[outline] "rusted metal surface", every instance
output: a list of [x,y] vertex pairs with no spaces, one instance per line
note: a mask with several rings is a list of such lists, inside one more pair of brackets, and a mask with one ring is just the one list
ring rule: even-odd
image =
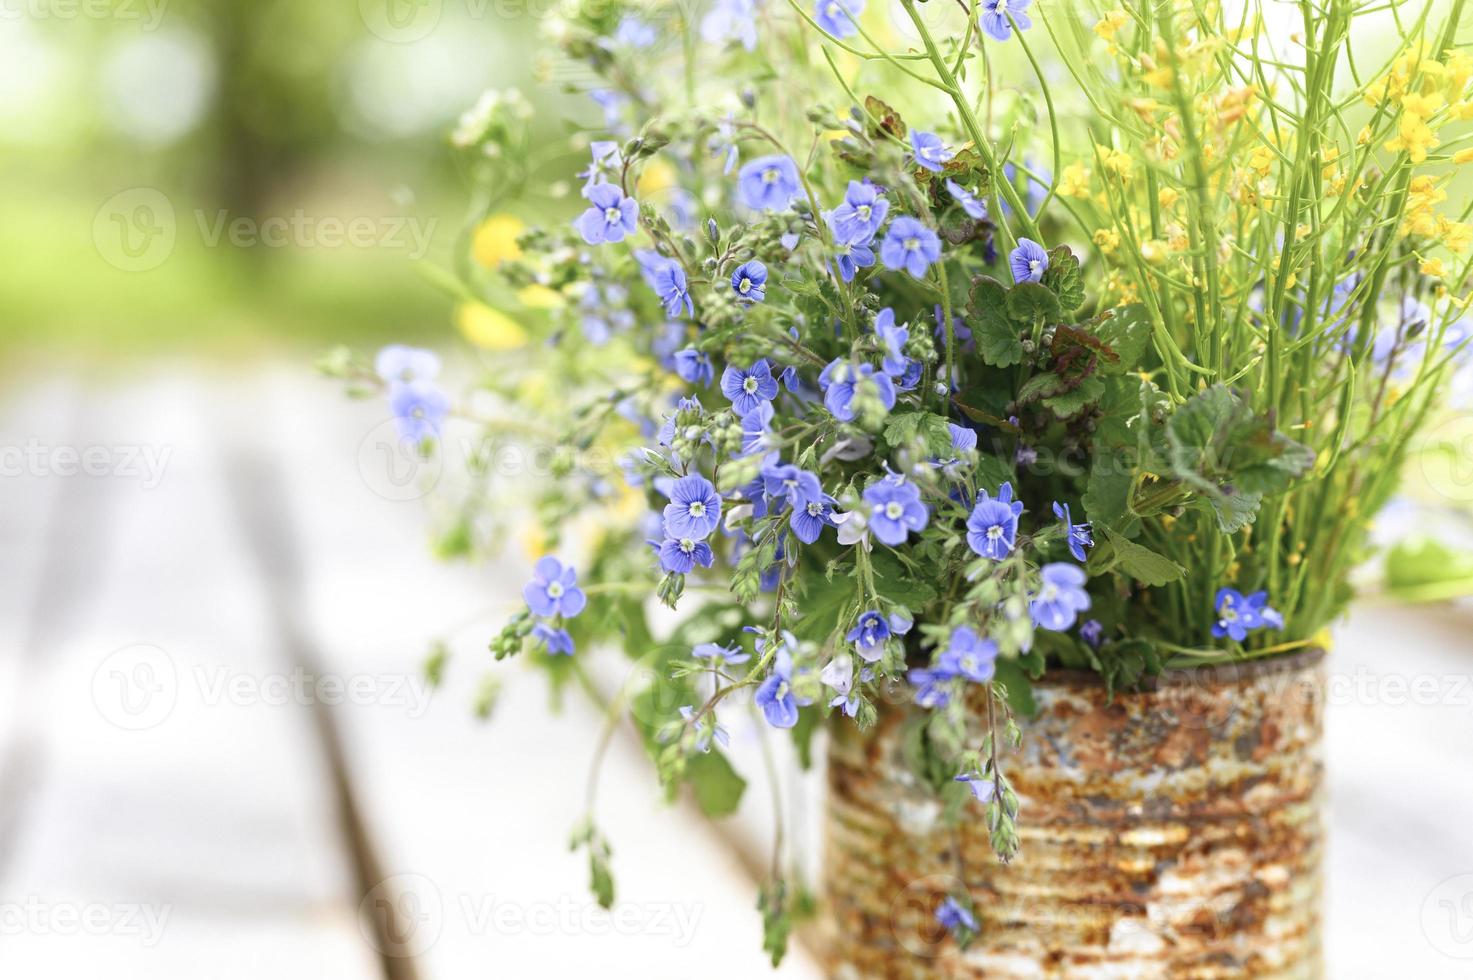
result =
[[[831,740],[823,936],[830,975],[837,978],[1090,978],[1311,978],[1320,976],[1321,808],[1322,654],[1316,650],[1276,660],[1163,675],[1150,691],[1118,695],[1112,702],[1094,677],[1064,674],[1036,684],[1038,715],[1025,720],[1023,749],[1003,758],[1020,800],[1021,855],[1009,866],[1000,865],[990,851],[981,805],[970,803],[960,827],[945,825],[938,801],[905,766],[900,743],[910,708],[885,711],[876,727],[863,735],[846,726]],[[981,935],[965,952],[934,924],[934,912],[942,896],[965,887],[979,912]]]

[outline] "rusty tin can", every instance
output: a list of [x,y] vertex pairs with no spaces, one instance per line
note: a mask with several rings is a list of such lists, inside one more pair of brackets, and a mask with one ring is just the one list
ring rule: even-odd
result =
[[[1311,978],[1321,976],[1322,736],[1324,675],[1321,650],[1269,660],[1166,672],[1142,691],[1109,697],[1096,676],[1069,672],[1050,674],[1035,685],[1037,716],[1022,720],[1023,746],[1002,761],[1020,799],[1020,856],[1004,867],[991,853],[981,805],[970,803],[959,826],[943,821],[941,802],[909,770],[903,758],[903,733],[916,708],[890,708],[868,733],[840,725],[831,739],[821,940],[830,976],[838,978],[1090,978]],[[971,894],[982,932],[965,951],[935,924],[940,898],[961,890]]]

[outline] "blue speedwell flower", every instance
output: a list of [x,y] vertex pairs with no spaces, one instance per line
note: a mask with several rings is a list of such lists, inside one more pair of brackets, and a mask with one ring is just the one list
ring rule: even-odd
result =
[[766,266],[756,259],[745,262],[732,272],[731,286],[740,299],[755,302],[762,302],[765,298],[765,286],[768,275]]
[[735,665],[743,663],[750,659],[750,655],[735,644],[724,646],[714,643],[703,643],[695,646],[692,651],[692,656],[698,659],[709,660]]
[[620,145],[617,141],[592,141],[589,146],[591,155],[591,164],[577,175],[585,180],[581,193],[586,199],[593,188],[607,182],[622,169],[623,163]]
[[930,709],[936,709],[944,707],[949,703],[953,677],[943,671],[928,669],[912,669],[907,674],[907,680],[916,689],[915,702],[918,706]]
[[797,168],[792,159],[784,155],[769,155],[749,162],[740,169],[738,175],[738,184],[743,202],[753,210],[782,210],[801,193],[801,184]]
[[636,231],[638,207],[633,198],[627,197],[614,184],[599,184],[589,189],[587,196],[591,206],[581,214],[574,224],[586,243],[594,245],[621,241]]
[[532,635],[546,647],[548,653],[554,655],[572,655],[575,651],[575,645],[568,631],[544,622],[538,622],[533,626]]
[[740,416],[740,422],[742,439],[741,450],[742,455],[767,452],[775,447],[770,428],[770,424],[774,414],[772,403],[763,401],[752,411]]
[[824,392],[824,405],[840,421],[853,421],[856,416],[856,410],[853,403],[859,386],[870,386],[886,410],[893,408],[896,398],[894,385],[890,377],[882,373],[876,373],[873,365],[867,364],[856,365],[837,357],[820,373],[819,382]]
[[675,353],[674,358],[675,372],[683,381],[708,387],[714,379],[714,367],[709,357],[695,348],[686,348]]
[[763,712],[768,723],[777,728],[792,728],[798,722],[800,706],[811,704],[811,699],[801,699],[796,696],[792,686],[793,665],[791,655],[785,644],[776,652],[772,671],[755,692],[754,699]]
[[437,437],[443,422],[449,411],[449,398],[437,387],[426,380],[394,384],[390,391],[389,402],[401,439],[417,444]]
[[1090,608],[1091,600],[1084,587],[1087,578],[1085,572],[1077,566],[1066,563],[1051,563],[1041,567],[1042,584],[1040,590],[1030,603],[1030,610],[1035,624],[1044,629],[1055,631],[1068,630],[1076,621],[1077,613]]
[[1226,636],[1237,642],[1242,642],[1250,631],[1261,628],[1283,629],[1283,618],[1279,612],[1268,606],[1266,591],[1258,591],[1246,597],[1239,591],[1225,587],[1218,590],[1215,602],[1218,619],[1213,628],[1213,636],[1220,638]]
[[837,527],[832,515],[836,501],[830,496],[820,493],[815,497],[795,498],[789,523],[796,537],[806,544],[812,544],[817,540],[825,526]]
[[914,161],[917,165],[934,172],[942,172],[944,164],[954,156],[954,152],[944,144],[940,137],[933,133],[911,129],[909,136]]
[[1009,264],[1016,282],[1040,282],[1049,265],[1048,254],[1042,246],[1028,238],[1019,238],[1017,247],[1009,254]]
[[904,543],[912,530],[918,532],[926,527],[929,519],[929,511],[921,501],[919,488],[903,479],[887,478],[865,489],[863,499],[869,508],[868,526],[878,540],[893,547]]
[[886,641],[893,635],[903,635],[909,632],[914,623],[896,612],[887,618],[877,610],[869,610],[860,615],[855,625],[846,635],[846,640],[854,644],[862,659],[868,663],[874,663],[880,659]]
[[829,701],[829,706],[839,708],[846,717],[856,717],[859,705],[858,692],[853,690],[854,670],[853,659],[849,654],[841,652],[835,655],[831,661],[820,671],[820,681],[835,692],[835,696]]
[[908,371],[913,360],[903,355],[903,348],[909,339],[909,331],[908,327],[896,326],[894,310],[888,306],[877,313],[874,330],[886,349],[881,367],[885,373],[894,377],[903,377]]
[[729,364],[723,373],[721,384],[722,392],[731,402],[738,416],[743,416],[757,409],[761,403],[771,401],[778,394],[778,385],[766,360],[761,358],[748,369],[741,369]]
[[1101,622],[1095,619],[1089,619],[1080,625],[1079,634],[1081,639],[1093,649],[1098,650],[1102,644],[1104,631]]
[[949,422],[948,427],[951,438],[952,447],[955,451],[960,452],[975,450],[978,444],[978,436],[976,431],[958,424]]
[[1010,483],[1005,482],[1001,486],[995,499],[984,489],[980,491],[980,496],[967,522],[967,539],[969,547],[980,556],[999,561],[1005,559],[1016,544],[1018,520],[1024,508],[1022,502],[1012,500],[1013,491]]
[[418,381],[431,381],[438,376],[441,366],[440,358],[433,351],[401,345],[387,345],[379,351],[375,359],[375,373],[385,382],[391,384]]
[[[1031,19],[1023,12],[1031,0],[983,0],[981,6],[983,11],[979,18],[982,29],[990,36],[999,41],[1006,41],[1011,38],[1014,23],[1020,31],[1032,27]],[[1011,14],[1012,23],[1008,22]]]
[[835,244],[834,251],[840,276],[845,283],[853,282],[859,268],[869,268],[875,264],[875,256],[873,250],[868,243],[840,243]]
[[817,0],[814,10],[814,21],[825,31],[838,38],[846,38],[858,32],[856,22],[865,5],[865,0]]
[[634,15],[626,15],[620,20],[613,37],[614,43],[636,49],[643,49],[652,46],[656,41],[658,36],[654,27]]
[[938,235],[915,217],[901,216],[892,222],[880,247],[880,258],[886,267],[893,270],[904,269],[916,278],[924,278],[929,266],[940,258],[941,249]]
[[968,784],[968,787],[977,801],[985,804],[991,802],[994,797],[996,788],[994,780],[985,778],[980,772],[974,771],[961,773],[954,777],[954,781]]
[[953,180],[948,178],[945,183],[945,187],[967,215],[976,220],[984,220],[987,214],[985,204],[975,196]]
[[1092,530],[1089,522],[1073,524],[1069,504],[1057,502],[1053,504],[1053,513],[1063,522],[1070,552],[1075,559],[1081,563],[1086,560],[1086,549],[1093,546]]
[[881,226],[889,208],[889,201],[881,195],[878,188],[871,183],[850,180],[844,199],[831,213],[830,223],[837,241],[845,243],[868,243]]
[[817,498],[823,496],[820,482],[817,476],[792,464],[782,464],[774,458],[771,462],[764,464],[760,471],[763,483],[763,491],[773,502],[784,501],[796,507],[798,501]]
[[958,903],[954,897],[947,896],[938,908],[935,914],[936,922],[949,931],[954,933],[963,928],[974,933],[978,931],[978,925],[973,915],[965,908]]
[[756,0],[717,0],[715,7],[703,18],[701,25],[701,37],[708,43],[724,43],[729,40],[737,40],[749,51],[754,50],[757,44],[756,13]]
[[636,250],[635,257],[640,264],[642,277],[662,302],[667,316],[678,317],[683,309],[687,315],[694,315],[694,306],[688,289],[685,271],[677,261],[661,256],[657,251],[647,250]]
[[704,477],[698,474],[691,474],[674,481],[670,486],[669,495],[671,502],[663,509],[665,535],[676,540],[684,539],[700,540],[711,534],[719,524],[721,509],[721,501],[711,483]]
[[571,567],[564,567],[555,557],[545,556],[535,564],[533,580],[523,588],[523,596],[531,611],[538,616],[561,616],[569,618],[576,617],[586,606],[586,598],[582,590],[577,587],[576,571]]
[[657,544],[657,551],[662,571],[686,575],[697,565],[707,568],[712,566],[714,559],[712,549],[706,541],[687,538],[668,538]]
[[998,648],[991,639],[979,637],[971,627],[962,626],[953,629],[948,644],[939,661],[939,668],[946,673],[977,683],[985,683],[993,678],[995,661],[998,655]]

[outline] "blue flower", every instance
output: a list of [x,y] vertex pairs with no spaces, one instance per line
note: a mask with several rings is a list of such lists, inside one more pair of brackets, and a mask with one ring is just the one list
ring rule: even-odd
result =
[[734,270],[731,277],[731,284],[733,289],[741,299],[753,302],[762,302],[765,298],[765,285],[768,275],[766,267],[762,262],[754,259],[744,263]]
[[627,132],[628,128],[623,121],[623,111],[629,103],[628,97],[621,93],[610,89],[594,89],[588,91],[588,95],[603,111],[606,128],[616,133]]
[[896,613],[887,618],[877,610],[870,610],[861,614],[856,621],[856,625],[846,634],[846,641],[854,643],[862,659],[869,663],[874,663],[880,659],[886,641],[893,635],[903,635],[909,632],[913,622]]
[[766,452],[774,448],[770,430],[770,423],[774,414],[774,410],[771,402],[761,401],[754,410],[740,416],[740,421],[742,438],[741,453],[747,455]]
[[687,574],[697,565],[707,568],[712,566],[714,559],[712,550],[707,541],[670,537],[657,545],[657,552],[662,570],[672,573]]
[[756,12],[756,0],[717,0],[716,5],[702,20],[701,31],[702,39],[709,43],[720,43],[732,39],[740,41],[747,51],[753,51],[757,45]]
[[896,397],[894,385],[890,377],[882,373],[876,373],[872,364],[855,365],[837,357],[820,373],[819,382],[824,392],[824,404],[835,417],[842,421],[853,421],[856,415],[853,403],[858,387],[864,385],[872,386],[887,411],[894,406]]
[[814,20],[822,30],[837,38],[846,38],[858,32],[857,21],[865,6],[865,0],[816,0],[814,11]]
[[1077,566],[1066,563],[1050,563],[1041,568],[1042,586],[1030,603],[1030,610],[1035,624],[1044,629],[1055,631],[1064,631],[1071,627],[1076,620],[1077,613],[1089,609],[1092,601],[1084,588],[1087,578],[1085,572]]
[[675,372],[683,381],[708,387],[714,379],[714,367],[709,357],[695,348],[687,348],[676,352],[674,356]]
[[948,178],[945,183],[946,189],[959,204],[968,216],[976,220],[984,220],[987,215],[986,207],[984,203],[953,180]]
[[978,925],[973,915],[965,908],[958,903],[954,897],[947,896],[938,908],[935,914],[936,921],[949,931],[954,933],[963,928],[975,934],[978,930]]
[[692,651],[692,656],[698,659],[709,660],[734,665],[744,663],[750,659],[750,655],[735,644],[724,646],[714,643],[703,643],[695,646]]
[[796,537],[806,544],[812,544],[817,540],[825,526],[837,527],[832,515],[836,501],[828,495],[821,493],[815,497],[795,499],[789,523]]
[[1080,626],[1079,633],[1081,640],[1094,650],[1099,650],[1103,640],[1103,627],[1099,620],[1089,619]]
[[622,169],[623,163],[620,145],[617,141],[591,141],[589,146],[592,159],[588,168],[579,172],[577,176],[584,178],[585,182],[581,192],[586,199],[593,188],[609,181],[611,177]]
[[878,540],[893,547],[904,543],[911,531],[919,531],[925,528],[929,519],[929,511],[921,501],[919,488],[900,479],[887,478],[865,489],[862,500],[870,507],[868,526]]
[[575,651],[575,645],[568,631],[543,622],[538,622],[533,626],[532,635],[544,644],[549,654],[554,655],[572,655]]
[[388,345],[379,351],[375,359],[375,373],[385,382],[390,384],[432,380],[438,376],[441,366],[440,358],[433,351],[401,345]]
[[933,133],[911,129],[909,135],[914,161],[921,167],[934,172],[942,172],[944,163],[954,157],[954,152],[944,144],[940,137]]
[[1020,501],[1013,501],[1011,484],[1006,482],[1000,486],[996,500],[984,489],[980,491],[980,496],[967,522],[968,531],[967,538],[969,547],[980,556],[999,561],[1005,559],[1016,544],[1018,520],[1024,508]]
[[882,225],[889,208],[889,201],[881,195],[878,188],[871,183],[851,180],[848,185],[844,200],[830,214],[829,222],[838,242],[852,244],[869,242]]
[[778,394],[778,385],[766,360],[760,359],[749,368],[741,369],[729,364],[725,369],[721,381],[721,391],[731,402],[738,416],[744,416],[755,410],[761,403],[771,401]]
[[821,497],[822,493],[820,482],[817,476],[792,464],[783,464],[774,460],[762,466],[760,472],[763,482],[764,493],[773,501],[785,501],[796,507],[798,501],[804,501]]
[[615,43],[632,48],[639,49],[648,48],[656,42],[658,36],[656,31],[653,27],[634,15],[625,15],[620,21],[613,37]]
[[875,264],[875,255],[869,244],[841,243],[835,245],[834,251],[841,279],[846,283],[852,282],[860,268],[869,268]]
[[763,712],[768,723],[777,728],[793,728],[799,719],[799,706],[812,703],[809,699],[797,699],[792,688],[793,667],[790,653],[785,645],[776,652],[772,671],[755,692],[754,699]]
[[1225,587],[1218,590],[1215,601],[1216,611],[1218,618],[1212,629],[1214,637],[1228,637],[1237,642],[1242,642],[1250,631],[1266,627],[1282,630],[1283,624],[1282,614],[1267,605],[1267,592],[1259,591],[1245,597],[1237,590]]
[[784,155],[770,155],[753,160],[741,167],[738,173],[738,185],[744,204],[755,210],[782,210],[801,193],[801,183],[797,169],[792,159]]
[[943,671],[928,669],[911,669],[907,675],[907,681],[916,688],[915,703],[919,706],[930,709],[944,708],[949,702],[953,678]]
[[634,255],[641,267],[642,277],[662,302],[667,316],[677,317],[683,308],[688,316],[694,314],[694,305],[688,290],[685,271],[677,261],[667,258],[652,250],[637,250]]
[[885,356],[882,361],[882,370],[893,377],[904,376],[913,361],[903,354],[903,348],[909,338],[909,328],[896,325],[894,310],[887,306],[877,314],[874,326],[875,332],[885,346]]
[[691,474],[674,481],[667,493],[671,501],[663,510],[665,534],[670,538],[699,540],[705,538],[718,527],[721,511],[721,501],[711,483],[700,474]]
[[622,241],[626,236],[636,232],[638,208],[633,198],[624,196],[617,186],[610,184],[599,184],[589,189],[587,196],[591,206],[573,223],[586,243],[593,245]]
[[[853,690],[854,668],[852,657],[846,653],[839,653],[820,671],[820,681],[835,691],[835,695],[829,702],[829,706],[839,708],[845,716],[853,718],[857,713],[859,705],[858,692]],[[862,674],[860,679],[867,679]]]
[[976,431],[958,424],[948,422],[948,426],[951,437],[952,448],[956,451],[961,452],[975,450],[978,444],[978,436]]
[[427,381],[413,381],[405,383],[396,383],[390,388],[389,403],[401,438],[417,444],[437,437],[443,422],[449,411],[449,399],[439,388]]
[[1073,525],[1069,506],[1056,501],[1053,505],[1053,512],[1062,522],[1066,531],[1068,547],[1073,557],[1082,564],[1086,559],[1086,549],[1093,546],[1092,530],[1089,522]]
[[971,627],[961,626],[953,629],[947,649],[942,653],[938,668],[950,675],[964,678],[975,683],[985,683],[993,678],[995,661],[998,655],[998,648],[991,639],[980,638]]
[[531,611],[538,616],[548,617],[553,616],[576,617],[586,606],[586,596],[577,586],[576,571],[571,567],[564,567],[555,557],[545,556],[535,564],[533,580],[523,588],[523,596]]
[[1027,238],[1019,238],[1017,247],[1009,254],[1009,263],[1016,283],[1040,282],[1049,265],[1048,254],[1041,245]]
[[[982,13],[980,17],[980,25],[988,35],[999,41],[1006,41],[1011,38],[1014,22],[1020,31],[1032,27],[1031,19],[1023,12],[1031,0],[982,0]],[[1013,24],[1008,22],[1011,14]]]
[[983,777],[981,773],[973,771],[961,773],[954,777],[954,781],[966,783],[977,801],[985,804],[991,802],[995,795],[996,786],[994,781]]
[[[708,752],[713,735],[717,744],[723,747],[729,746],[729,734],[726,729],[715,721],[714,708],[710,713],[712,719],[709,730],[703,734],[699,734],[695,742],[696,749],[703,753]],[[700,726],[693,705],[681,705],[678,710],[684,722],[696,725],[696,730],[700,732]]]
[[895,219],[889,227],[880,247],[880,257],[886,268],[894,270],[904,269],[917,278],[923,278],[929,266],[940,258],[941,250],[940,241],[935,232],[914,217],[902,216]]

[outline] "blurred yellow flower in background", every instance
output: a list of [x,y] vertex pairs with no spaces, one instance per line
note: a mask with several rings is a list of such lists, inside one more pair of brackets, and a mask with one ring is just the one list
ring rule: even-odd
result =
[[476,301],[459,304],[455,312],[455,319],[458,329],[467,340],[479,348],[495,351],[515,349],[526,345],[528,341],[527,331],[508,315]]
[[511,214],[497,214],[489,217],[478,226],[473,236],[473,253],[477,262],[487,269],[494,269],[504,261],[521,259],[522,253],[516,239],[525,231],[525,223]]
[[530,309],[554,309],[565,305],[565,301],[561,293],[546,286],[534,283],[519,289],[516,295],[519,302],[524,306]]

